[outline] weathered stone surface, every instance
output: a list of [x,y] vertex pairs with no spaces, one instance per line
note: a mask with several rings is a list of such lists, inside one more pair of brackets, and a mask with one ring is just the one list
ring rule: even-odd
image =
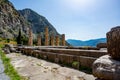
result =
[[110,80],[120,80],[120,62],[113,59],[108,55],[104,55],[106,56],[103,56],[96,60],[93,64],[93,75],[101,79]]
[[27,36],[27,28],[31,25],[26,23],[28,23],[28,21],[24,19],[24,17],[19,14],[17,10],[16,10],[11,2],[8,1],[10,0],[0,0],[0,38],[11,39],[16,38],[18,35],[19,28],[21,28],[22,32],[23,35]]
[[56,39],[56,46],[59,46],[59,36],[57,34]]
[[97,48],[107,48],[107,44],[105,43],[99,43],[98,45],[97,43]]
[[33,30],[29,29],[29,38],[28,45],[31,46],[33,45],[33,36],[32,31]]
[[65,34],[62,34],[62,46],[65,46]]
[[97,58],[83,56],[79,56],[79,59],[80,65],[88,68],[92,68],[92,65],[93,63],[96,59]]
[[54,35],[51,35],[50,40],[51,38],[51,46],[52,46],[56,45],[54,43]]
[[37,38],[37,46],[41,46],[41,35],[39,34]]
[[4,52],[7,54],[11,53],[9,52],[11,51],[7,48],[4,48]]
[[13,54],[7,54],[7,58],[8,56],[11,60],[11,62],[12,64],[20,75],[25,77],[29,79],[30,80],[95,80],[95,77],[91,74],[84,73],[84,72],[69,68],[64,66],[64,67],[57,64],[52,63],[47,61],[41,60],[43,59],[39,59],[29,56],[27,56],[19,54],[19,57],[17,53],[17,56],[16,53],[11,53]]
[[11,49],[10,47],[10,52],[16,52],[16,50],[13,46]]
[[5,44],[5,47],[10,48],[14,46],[11,44]]
[[8,54],[8,53],[12,52],[16,52],[16,50],[12,44],[6,44],[4,48],[4,52]]
[[48,46],[49,44],[49,38],[48,40],[49,36],[48,31],[48,27],[45,27],[45,46]]
[[112,58],[117,59],[115,60],[120,60],[120,26],[117,26],[117,27],[110,29],[112,30],[108,32],[107,35],[107,46],[108,52]]

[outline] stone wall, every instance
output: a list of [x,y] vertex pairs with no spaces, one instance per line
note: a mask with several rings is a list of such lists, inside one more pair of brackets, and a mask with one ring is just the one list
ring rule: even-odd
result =
[[95,51],[88,51],[82,50],[84,51],[73,50],[75,51],[71,50],[65,50],[57,49],[59,50],[55,49],[53,50],[49,49],[45,48],[47,49],[35,49],[29,48],[25,47],[27,48],[22,48],[18,49],[22,51],[20,52],[24,52],[22,53],[28,55],[43,59],[57,63],[70,66],[74,68],[78,69],[82,66],[90,68],[92,68],[92,63],[99,57],[105,54],[107,54],[107,52]]
[[42,51],[49,52],[58,53],[71,55],[82,56],[93,57],[98,58],[103,55],[107,54],[107,52],[98,50],[81,50],[67,49],[63,49],[49,48],[42,48],[44,49],[40,48],[38,49]]

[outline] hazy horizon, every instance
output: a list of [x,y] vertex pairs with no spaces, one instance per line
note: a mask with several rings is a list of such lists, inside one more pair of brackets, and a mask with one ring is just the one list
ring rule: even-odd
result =
[[15,0],[10,0],[14,5],[16,9],[21,10],[27,8],[29,8],[35,11],[46,18],[56,29],[60,34],[66,34],[66,40],[69,39],[83,40],[83,41],[91,39],[101,38],[105,38],[106,36],[106,32],[108,32],[112,27],[119,26],[120,24],[120,9],[119,11],[120,4],[119,6],[120,0],[48,0],[36,0],[38,1],[32,0],[19,0],[21,1]]

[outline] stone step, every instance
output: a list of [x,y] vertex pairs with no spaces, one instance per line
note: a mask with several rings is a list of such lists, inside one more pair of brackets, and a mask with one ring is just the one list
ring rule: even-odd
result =
[[20,49],[23,51],[20,51],[24,53],[22,54],[24,54],[36,57],[44,59],[50,61],[57,63],[64,64],[64,65],[68,65],[73,66],[71,65],[75,62],[79,63],[79,67],[82,66],[83,66],[87,67],[92,68],[92,63],[98,58],[84,56],[72,55],[62,53],[58,53],[50,52],[39,50],[34,50],[29,48],[25,49],[27,48],[23,49]]
[[102,56],[107,54],[107,51],[95,50],[85,50],[71,49],[64,49],[50,48],[41,48],[37,49],[39,50],[47,52],[50,52],[62,54],[74,55],[79,56],[84,56],[91,57],[98,58]]

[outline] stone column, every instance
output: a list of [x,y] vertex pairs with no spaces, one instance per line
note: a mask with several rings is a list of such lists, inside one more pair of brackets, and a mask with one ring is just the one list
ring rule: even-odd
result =
[[54,35],[51,35],[51,39],[50,37],[51,41],[51,46],[54,46]]
[[62,34],[62,46],[63,46],[67,45],[65,43],[65,34]]
[[110,54],[110,55],[113,59],[120,60],[120,26],[119,26],[112,28],[111,31],[110,30],[107,34],[107,46],[108,54]]
[[57,34],[56,39],[56,46],[59,46],[59,36]]
[[37,46],[41,46],[41,35],[39,34],[37,38]]
[[33,44],[33,36],[32,31],[33,30],[29,29],[29,37],[28,46],[32,46]]
[[49,41],[48,36],[49,38],[48,31],[48,27],[45,27],[45,46],[48,46],[49,45]]

